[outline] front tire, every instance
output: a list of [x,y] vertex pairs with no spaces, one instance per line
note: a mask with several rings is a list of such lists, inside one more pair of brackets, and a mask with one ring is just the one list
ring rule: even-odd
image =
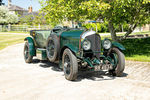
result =
[[29,47],[29,43],[27,42],[25,42],[24,49],[24,59],[26,63],[31,63],[32,62],[33,56],[30,55]]
[[[114,76],[118,76],[118,77],[122,76],[125,66],[125,57],[123,53],[117,48],[112,48],[110,53],[109,54],[109,55],[115,63],[115,66],[113,67],[116,67],[108,72]],[[117,60],[117,61],[114,60],[118,59]],[[115,56],[114,57],[114,55],[115,55]]]
[[76,56],[68,49],[65,49],[63,55],[62,59],[62,63],[63,69],[65,76],[66,79],[72,81],[76,79],[77,77],[78,69],[78,65]]

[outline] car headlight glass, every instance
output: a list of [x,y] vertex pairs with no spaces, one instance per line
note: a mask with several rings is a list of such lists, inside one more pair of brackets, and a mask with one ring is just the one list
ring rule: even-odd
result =
[[109,40],[105,40],[104,39],[103,44],[104,49],[110,49],[111,47],[111,41]]
[[91,48],[91,42],[88,40],[84,40],[82,46],[84,50],[90,50]]

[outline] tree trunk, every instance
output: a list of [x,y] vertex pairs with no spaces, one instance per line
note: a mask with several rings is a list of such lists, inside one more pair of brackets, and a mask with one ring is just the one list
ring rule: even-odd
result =
[[11,31],[11,24],[8,24],[8,31]]
[[127,32],[124,36],[123,39],[126,39],[127,36],[131,34],[134,30],[136,28],[137,24],[133,25],[131,25]]
[[97,22],[96,25],[96,34],[98,31],[97,26]]
[[122,24],[121,27],[123,33],[124,31],[123,25]]
[[74,25],[74,21],[72,19],[72,28],[76,27]]
[[116,31],[111,21],[109,23],[109,27],[108,27],[111,34],[111,37],[113,41],[117,41],[117,38]]
[[2,31],[3,33],[4,24],[2,24]]

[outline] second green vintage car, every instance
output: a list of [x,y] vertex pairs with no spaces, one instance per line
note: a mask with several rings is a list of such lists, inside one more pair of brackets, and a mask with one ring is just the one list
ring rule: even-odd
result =
[[54,28],[54,29],[46,31],[42,30],[32,30],[30,33],[31,37],[29,37],[25,38],[26,44],[25,42],[24,51],[24,58],[26,63],[31,63],[34,56],[37,56],[38,53],[41,53],[41,58],[44,60],[48,59],[50,62],[54,62],[59,61],[59,67],[63,69],[65,76],[66,80],[75,80],[77,79],[78,71],[81,70],[91,70],[95,71],[106,70],[112,75],[115,76],[121,76],[124,70],[125,66],[125,58],[123,53],[121,52],[126,49],[119,43],[117,42],[113,42],[108,39],[101,40],[101,38],[99,34],[92,30],[86,30],[78,28],[65,28],[58,26]]

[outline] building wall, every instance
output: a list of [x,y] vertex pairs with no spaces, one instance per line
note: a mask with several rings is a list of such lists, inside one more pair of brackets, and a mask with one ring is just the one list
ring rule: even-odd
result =
[[146,24],[148,25],[145,25],[141,27],[137,27],[134,31],[135,32],[148,31],[150,31],[150,24]]

